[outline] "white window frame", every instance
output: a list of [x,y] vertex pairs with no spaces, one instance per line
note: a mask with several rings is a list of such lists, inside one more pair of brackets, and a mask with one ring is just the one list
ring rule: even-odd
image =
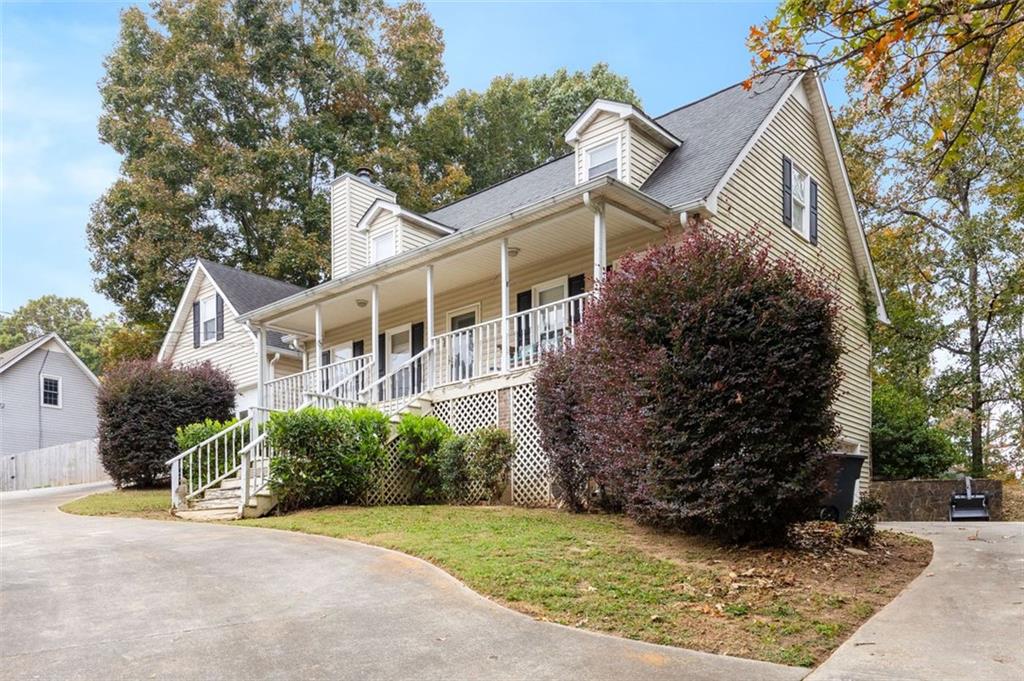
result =
[[446,314],[446,328],[448,332],[452,332],[452,318],[471,312],[475,313],[475,319],[474,326],[482,323],[481,314],[481,302],[475,303],[450,310]]
[[[810,188],[812,180],[812,175],[799,166],[795,161],[791,161],[791,214],[793,218],[792,229],[802,236],[805,240],[810,241]],[[801,224],[796,225],[796,210],[798,203],[797,197],[798,175],[804,175],[804,180],[802,184],[803,196],[803,202],[799,204],[802,209],[802,217]]]
[[[62,409],[63,403],[63,392],[62,377],[48,374],[40,374],[40,406],[53,409]],[[45,393],[44,387],[46,379],[57,380],[57,405],[47,404],[44,397]]]
[[[398,254],[397,234],[397,230],[393,228],[390,228],[370,233],[368,243],[368,260],[370,264],[374,264],[395,256]],[[392,254],[379,259],[376,256],[374,244],[378,239],[390,235],[392,242]]]
[[604,173],[596,177],[610,176],[621,180],[622,172],[622,140],[620,135],[613,139],[592,145],[584,149],[583,170],[584,181],[596,179],[590,175],[591,165],[590,158],[593,153],[610,146],[614,148],[616,163],[615,173]]
[[568,276],[563,276],[537,284],[532,287],[532,295],[533,309],[540,307],[539,295],[541,291],[553,288],[560,285],[562,287],[563,295],[560,301],[568,297]]
[[[216,294],[204,297],[199,300],[200,324],[200,346],[202,346],[217,342],[217,315]],[[211,338],[206,337],[206,321],[213,321],[213,334]],[[212,311],[212,317],[206,317],[206,306],[208,302]]]

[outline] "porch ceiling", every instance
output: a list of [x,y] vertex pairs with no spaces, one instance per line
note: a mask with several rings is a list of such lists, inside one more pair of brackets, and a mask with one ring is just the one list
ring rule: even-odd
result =
[[[578,205],[507,234],[510,249],[519,249],[517,255],[509,260],[511,274],[545,264],[563,257],[592,251],[594,214],[584,206]],[[500,235],[491,240],[469,244],[464,249],[433,259],[435,295],[491,279],[497,289],[500,277]],[[381,313],[425,300],[426,292],[426,266],[419,264],[404,271],[383,275],[377,280]],[[367,284],[320,300],[325,330],[366,318],[370,313],[371,286]],[[606,208],[607,241],[611,242],[657,227],[633,213],[609,204]],[[315,333],[314,305],[312,301],[302,307],[268,320],[268,326],[283,331],[311,335]],[[359,307],[359,301],[367,301],[364,307]]]

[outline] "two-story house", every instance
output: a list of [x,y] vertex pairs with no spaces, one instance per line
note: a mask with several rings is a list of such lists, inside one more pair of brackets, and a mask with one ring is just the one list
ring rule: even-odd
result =
[[[843,390],[836,406],[844,451],[867,459],[861,474],[865,485],[870,475],[869,436],[871,418],[870,353],[864,289],[882,320],[886,314],[824,93],[818,80],[811,74],[759,82],[750,90],[735,85],[655,118],[628,104],[596,100],[564,134],[573,152],[437,210],[420,215],[399,205],[393,192],[375,182],[368,170],[337,177],[331,189],[332,279],[238,314],[237,322],[253,332],[250,373],[260,386],[258,411],[297,408],[305,404],[372,404],[393,415],[408,409],[429,410],[460,432],[491,423],[510,429],[519,445],[512,468],[511,494],[514,504],[545,504],[551,500],[550,482],[535,420],[533,375],[543,356],[570,341],[597,280],[622,256],[676,235],[689,220],[705,221],[715,229],[745,232],[757,225],[777,252],[831,272],[841,296],[845,342]],[[277,338],[302,352],[305,369],[285,376],[266,360]],[[405,494],[397,468],[385,476],[377,501],[401,501]],[[194,499],[216,481],[213,477],[189,490]],[[266,457],[266,446],[255,441],[248,453]],[[241,489],[253,491],[267,482],[262,479]],[[260,469],[253,460],[244,475]]]

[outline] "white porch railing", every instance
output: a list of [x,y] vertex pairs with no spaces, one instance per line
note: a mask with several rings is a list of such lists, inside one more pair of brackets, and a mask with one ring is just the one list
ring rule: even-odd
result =
[[433,341],[435,351],[432,366],[435,385],[443,385],[465,381],[501,372],[502,323],[500,318],[436,336]]
[[[592,294],[588,292],[515,314],[509,317],[509,369],[514,370],[529,368],[539,364],[544,355],[560,349],[574,340],[576,328],[583,318],[586,302]],[[434,384],[439,386],[497,374],[502,371],[502,321],[500,318],[436,336],[432,342],[435,351],[433,364]]]
[[434,347],[428,347],[369,385],[360,393],[359,402],[373,406],[390,416],[398,413],[418,397],[433,387],[433,372],[431,371],[434,354]]
[[561,349],[574,341],[576,328],[583,319],[586,303],[593,293],[587,292],[510,316],[509,332],[512,348],[509,360],[510,369],[514,370],[536,366],[545,355]]
[[333,395],[343,400],[355,400],[359,392],[365,385],[369,376],[367,370],[372,364],[372,355],[363,355],[283,377],[266,382],[264,386],[264,405],[274,410],[293,410],[305,405],[310,394],[324,394]]
[[253,416],[239,420],[234,424],[195,446],[183,452],[166,462],[171,468],[171,488],[172,504],[174,508],[180,508],[193,498],[239,471],[246,456],[244,452],[253,438],[254,430]]

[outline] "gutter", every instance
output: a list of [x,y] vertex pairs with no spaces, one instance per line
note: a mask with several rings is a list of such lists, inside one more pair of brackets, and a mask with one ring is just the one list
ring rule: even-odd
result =
[[461,230],[416,249],[362,269],[346,277],[328,281],[237,317],[240,321],[248,325],[254,322],[269,321],[274,316],[329,294],[372,283],[383,276],[402,272],[418,265],[430,263],[435,254],[444,252],[459,245],[483,241],[519,220],[532,214],[578,197],[581,203],[586,192],[593,195],[606,193],[610,190],[625,193],[668,216],[676,210],[657,201],[640,191],[616,179],[605,176],[572,187],[506,214]]

